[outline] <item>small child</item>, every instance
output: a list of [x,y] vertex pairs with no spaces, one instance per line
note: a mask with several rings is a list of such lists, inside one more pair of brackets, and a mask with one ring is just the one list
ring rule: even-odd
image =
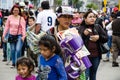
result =
[[[34,17],[28,17],[28,21],[27,30],[29,30],[29,29],[34,32],[35,29],[34,24],[35,26],[35,21],[36,21]],[[33,30],[33,28],[34,28],[34,29]]]
[[28,19],[29,27],[27,29],[27,33],[26,31],[27,35],[27,37],[26,35],[28,46],[29,46],[27,50],[27,56],[31,58],[31,60],[32,58],[35,63],[36,68],[38,65],[38,59],[37,61],[39,52],[40,51],[39,48],[38,42],[39,42],[41,37],[45,35],[46,33],[41,30],[39,26],[38,27],[36,23],[35,25],[35,21],[34,17],[29,17]]
[[15,80],[36,80],[36,77],[30,73],[34,70],[34,65],[31,59],[30,58],[22,57],[18,59],[16,65],[17,71],[19,75],[17,75]]
[[39,42],[40,51],[41,55],[39,57],[39,69],[38,73],[37,80],[67,80],[67,76],[64,66],[62,59],[56,54],[59,54],[61,51],[60,46],[59,46],[53,36],[48,35],[44,35],[46,36],[43,36]]

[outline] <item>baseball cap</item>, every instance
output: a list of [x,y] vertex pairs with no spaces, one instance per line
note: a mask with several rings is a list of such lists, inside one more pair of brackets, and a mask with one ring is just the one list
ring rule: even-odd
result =
[[114,7],[113,10],[115,12],[119,11],[118,10],[118,7]]
[[67,6],[61,6],[56,8],[56,13],[58,17],[61,15],[73,15],[73,9],[71,7]]
[[31,4],[29,4],[29,8],[33,8],[35,7]]

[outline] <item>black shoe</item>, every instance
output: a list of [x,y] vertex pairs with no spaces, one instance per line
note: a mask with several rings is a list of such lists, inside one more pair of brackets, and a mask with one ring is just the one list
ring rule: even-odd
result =
[[15,68],[15,64],[12,64],[10,68]]
[[113,62],[112,65],[112,67],[119,67],[119,66],[118,62]]
[[6,59],[1,60],[4,62],[5,62],[8,60]]

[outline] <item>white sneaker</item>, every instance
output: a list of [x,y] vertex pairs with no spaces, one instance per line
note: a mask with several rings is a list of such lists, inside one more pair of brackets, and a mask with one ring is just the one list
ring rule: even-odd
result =
[[105,58],[104,60],[103,58],[103,62],[109,62],[109,58]]

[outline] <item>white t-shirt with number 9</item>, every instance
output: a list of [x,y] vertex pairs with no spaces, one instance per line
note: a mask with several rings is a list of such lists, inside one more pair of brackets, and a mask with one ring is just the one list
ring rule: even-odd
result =
[[50,28],[55,26],[55,22],[57,17],[55,13],[51,10],[44,10],[42,11],[38,14],[36,23],[41,25],[41,29],[46,32],[46,31],[50,29]]

